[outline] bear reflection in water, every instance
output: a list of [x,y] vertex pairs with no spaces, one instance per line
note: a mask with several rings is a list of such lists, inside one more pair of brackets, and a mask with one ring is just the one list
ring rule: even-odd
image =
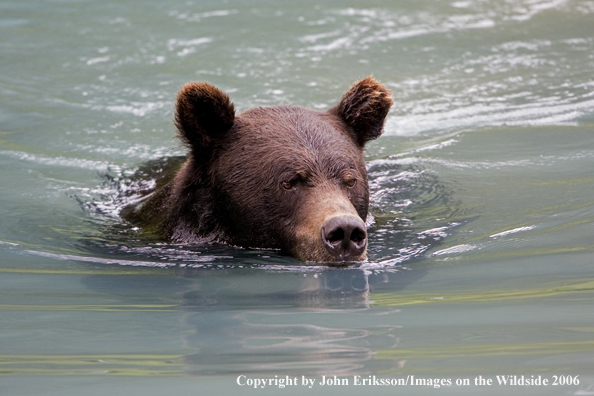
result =
[[[378,360],[374,351],[394,349],[399,342],[400,323],[399,310],[388,306],[370,308],[370,294],[403,289],[426,273],[421,270],[383,271],[375,273],[352,267],[339,269],[308,265],[309,271],[275,271],[250,268],[215,269],[211,268],[173,268],[152,273],[140,271],[118,273],[114,271],[107,273],[98,272],[83,279],[85,287],[97,293],[104,293],[118,301],[136,301],[141,295],[145,303],[158,305],[166,302],[168,314],[160,313],[151,318],[150,329],[155,334],[169,334],[169,342],[177,346],[176,337],[183,337],[184,356],[177,361],[187,373],[198,375],[238,374],[285,375],[325,375],[337,373],[348,375],[401,366],[405,362],[396,354]],[[390,320],[380,320],[389,313]]]
[[[357,268],[343,268],[296,274],[261,272],[253,276],[250,282],[235,278],[223,285],[219,276],[191,277],[193,281],[203,283],[217,282],[217,287],[210,286],[208,296],[205,290],[196,289],[183,295],[184,309],[188,311],[184,322],[197,330],[185,337],[185,344],[197,350],[189,350],[183,361],[186,371],[193,375],[232,373],[270,375],[306,375],[317,376],[332,373],[350,375],[373,370],[380,364],[395,367],[404,363],[397,356],[380,362],[376,361],[374,350],[396,348],[399,342],[399,326],[373,323],[374,313],[391,314],[394,322],[398,323],[398,309],[382,308],[373,311],[369,309],[369,290],[390,281],[387,273],[372,275]],[[259,293],[255,294],[252,281],[259,284]],[[243,305],[242,310],[237,310],[238,303]]]
[[275,249],[304,261],[337,263],[362,261],[366,260],[367,236],[365,222],[368,212],[369,196],[367,175],[363,154],[365,143],[382,135],[386,115],[392,103],[391,92],[373,78],[369,77],[354,84],[336,106],[324,112],[316,111],[296,106],[281,106],[254,108],[237,115],[227,95],[212,85],[202,82],[186,84],[180,91],[177,98],[175,121],[181,141],[189,148],[188,158],[171,179],[140,202],[121,211],[123,217],[160,238],[175,243],[187,244],[219,242],[245,247]]

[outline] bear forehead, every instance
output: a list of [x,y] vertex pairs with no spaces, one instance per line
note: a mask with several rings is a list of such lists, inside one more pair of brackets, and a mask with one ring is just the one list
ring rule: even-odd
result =
[[335,177],[351,170],[360,175],[365,175],[365,166],[362,149],[350,136],[347,128],[338,117],[331,114],[294,106],[277,106],[252,109],[238,115],[226,141],[222,142],[217,160],[216,173],[224,175],[228,180],[230,175],[267,175],[271,177],[298,172],[307,175],[317,175],[321,177]]
[[361,152],[350,136],[346,125],[337,117],[331,114],[295,106],[277,106],[273,107],[264,107],[251,109],[237,116],[235,125],[237,137],[242,140],[244,144],[253,149],[260,149],[268,150],[273,148],[280,149],[284,152],[296,150],[305,150],[313,154],[326,151],[352,155],[356,155]]

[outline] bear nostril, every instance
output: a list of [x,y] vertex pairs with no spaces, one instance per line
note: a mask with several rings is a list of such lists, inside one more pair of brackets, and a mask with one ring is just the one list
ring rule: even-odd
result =
[[366,232],[363,230],[357,227],[352,232],[350,236],[350,240],[356,243],[358,243],[366,239]]
[[329,242],[338,242],[343,240],[344,238],[344,231],[341,227],[337,229],[328,233],[326,237]]
[[336,216],[327,221],[321,228],[321,238],[325,248],[331,255],[339,261],[346,261],[356,259],[364,252],[367,244],[367,236],[364,223],[359,217],[351,216]]

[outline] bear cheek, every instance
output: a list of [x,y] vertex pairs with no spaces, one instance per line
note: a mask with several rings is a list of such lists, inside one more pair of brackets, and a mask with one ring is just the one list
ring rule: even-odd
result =
[[[344,192],[329,189],[315,189],[300,205],[298,216],[299,220],[295,226],[295,240],[293,245],[292,254],[297,258],[303,261],[320,262],[338,262],[347,261],[351,262],[362,261],[366,260],[366,233],[365,226],[357,211]],[[360,242],[358,247],[355,251],[348,252],[345,257],[328,247],[327,235],[325,239],[321,229],[343,219],[355,222],[364,235],[364,240]]]

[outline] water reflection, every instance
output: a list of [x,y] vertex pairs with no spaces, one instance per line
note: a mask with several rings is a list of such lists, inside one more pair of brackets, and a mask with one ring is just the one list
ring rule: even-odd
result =
[[179,333],[187,350],[183,359],[184,371],[197,375],[240,373],[252,373],[282,375],[317,375],[369,373],[401,367],[404,363],[396,352],[390,359],[374,360],[374,351],[395,349],[398,344],[398,309],[370,309],[370,291],[385,287],[394,279],[395,284],[389,284],[390,290],[402,288],[424,275],[424,271],[403,271],[398,273],[372,272],[358,268],[334,269],[328,268],[307,273],[260,271],[253,269],[234,270],[182,269],[170,270],[171,277],[95,275],[85,277],[83,281],[86,287],[96,292],[106,293],[124,300],[133,300],[141,296],[147,304],[174,300],[178,310],[183,313],[183,331]]
[[[207,279],[191,277],[198,287],[182,295],[184,308],[191,312],[185,320],[195,328],[196,333],[186,338],[187,345],[197,349],[197,353],[186,356],[185,362],[189,372],[196,374],[221,373],[251,373],[283,375],[319,375],[365,373],[402,366],[404,362],[396,357],[380,361],[374,360],[374,351],[396,349],[398,342],[398,317],[393,315],[390,325],[372,323],[369,319],[370,289],[390,281],[388,273],[371,273],[365,269],[330,269],[308,274],[269,274],[253,278],[248,282],[241,278],[224,279],[225,288],[214,287]],[[398,310],[377,310],[378,314],[397,314]],[[246,310],[237,311],[241,304],[251,305]],[[208,283],[209,293],[204,291],[203,283]],[[217,309],[201,309],[215,305]],[[221,306],[227,306],[230,310],[221,310]],[[251,287],[261,290],[255,294]],[[423,276],[420,271],[414,276]]]
[[[315,324],[322,321],[315,315],[291,313],[291,317],[309,316],[312,323],[282,324],[279,319],[288,319],[281,313],[238,313],[234,315],[219,311],[212,311],[190,315],[186,322],[196,327],[196,334],[185,339],[190,347],[199,349],[197,353],[186,356],[184,360],[188,371],[193,374],[238,373],[256,373],[264,375],[296,375],[346,374],[370,371],[378,362],[373,362],[373,352],[375,348],[390,349],[396,347],[398,340],[396,333],[397,326],[374,326],[359,328],[339,327]],[[395,365],[402,364],[395,359]],[[275,321],[278,323],[260,323],[265,322]],[[281,314],[281,318],[272,316]],[[212,323],[219,324],[213,328]]]
[[[218,309],[254,308],[269,307],[276,309],[284,307],[315,308],[361,309],[369,307],[370,272],[357,268],[337,269],[326,269],[316,267],[309,272],[296,271],[292,273],[250,272],[235,276],[234,270],[229,270],[222,274],[218,271],[200,271],[188,270],[180,271],[185,279],[191,280],[193,290],[185,292],[182,305],[185,310],[202,310],[212,306]],[[371,275],[371,282],[387,281],[383,275]]]

